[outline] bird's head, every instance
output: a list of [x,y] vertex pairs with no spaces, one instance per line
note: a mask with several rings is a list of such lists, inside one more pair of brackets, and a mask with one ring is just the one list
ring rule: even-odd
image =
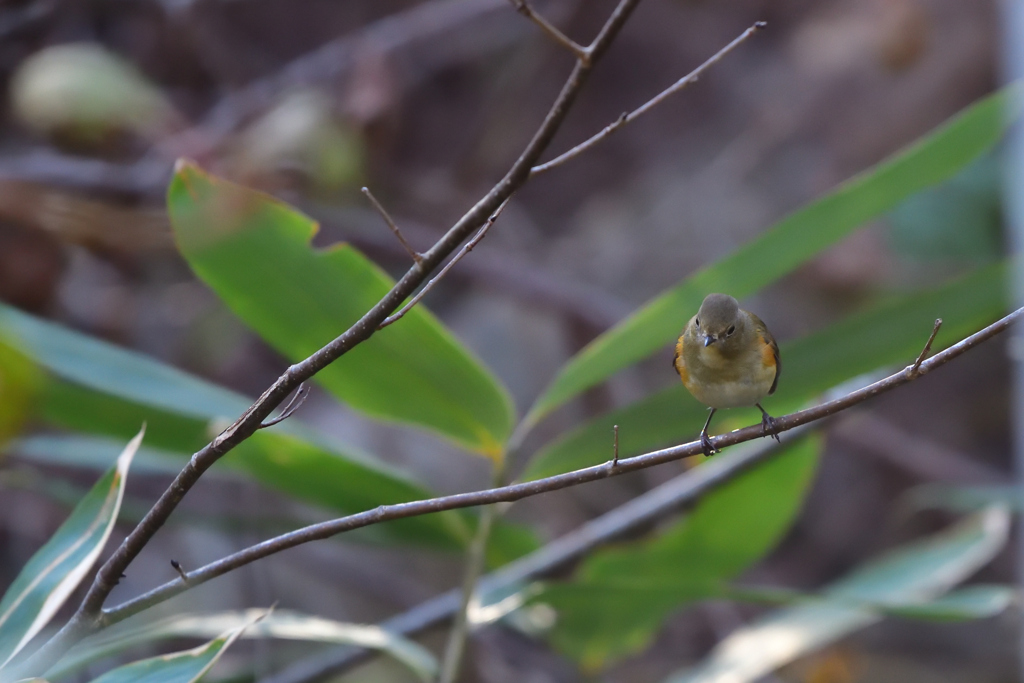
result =
[[715,293],[706,296],[694,320],[696,338],[705,347],[716,345],[721,349],[728,346],[738,333],[742,332],[745,326],[745,318],[742,314],[736,299],[728,295]]

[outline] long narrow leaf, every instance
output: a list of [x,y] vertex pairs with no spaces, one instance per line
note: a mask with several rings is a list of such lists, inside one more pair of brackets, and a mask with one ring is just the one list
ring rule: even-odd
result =
[[0,601],[0,668],[12,659],[48,622],[93,566],[110,535],[121,505],[128,469],[144,435],[141,430],[124,449],[113,468],[95,485],[48,542],[31,558]]
[[[798,408],[825,390],[861,374],[896,363],[910,363],[920,351],[937,317],[945,321],[933,347],[937,351],[998,318],[1006,307],[1005,263],[982,268],[936,289],[886,299],[823,330],[782,345],[783,372],[777,393],[762,404],[774,415]],[[534,457],[523,477],[532,479],[595,464],[608,459],[608,444],[613,425],[620,425],[620,456],[628,456],[695,436],[706,418],[707,409],[690,396],[666,364],[666,374],[673,387],[626,407],[598,417],[550,444]],[[717,431],[725,431],[731,421],[736,426],[761,420],[758,411],[753,409],[729,411],[716,417]]]
[[1017,115],[1007,116],[1008,96],[1003,91],[975,103],[950,122],[901,153],[855,176],[821,199],[792,214],[726,258],[698,272],[662,294],[584,348],[561,371],[527,415],[526,422],[532,424],[563,403],[672,341],[708,292],[725,291],[741,299],[770,284],[866,223],[919,191],[948,179],[994,146]]
[[[276,610],[245,630],[242,637],[248,639],[260,638],[294,640],[350,645],[383,651],[404,664],[424,681],[432,681],[437,669],[436,660],[430,652],[418,644],[374,625],[344,623],[315,616],[282,610]],[[113,656],[140,644],[182,637],[208,638],[253,622],[254,610],[204,614],[180,614],[145,625],[126,625],[116,633],[96,637],[81,644],[47,674],[50,680],[60,678],[98,659]]]
[[139,661],[115,669],[93,680],[92,683],[192,683],[198,680],[208,672],[228,647],[241,636],[242,632],[262,616],[267,614],[267,610],[259,610],[259,614],[254,618],[213,639],[209,642],[193,649]]
[[[47,371],[34,388],[34,417],[52,426],[115,438],[129,438],[143,421],[147,424],[147,445],[178,455],[180,464],[207,443],[220,425],[244,412],[252,400],[150,358],[35,317],[0,303],[0,333],[19,353]],[[430,492],[372,455],[344,446],[292,419],[270,429],[259,431],[225,458],[222,464],[243,472],[271,488],[344,514],[387,504],[430,497]],[[448,550],[461,549],[470,536],[471,514],[448,512],[385,524],[374,530],[371,537],[389,542],[401,541]],[[535,547],[535,543],[505,523],[498,528],[494,557],[507,561]]]
[[1005,546],[1009,529],[1009,513],[1003,508],[992,508],[972,517],[948,531],[890,554],[835,583],[824,592],[835,599],[792,607],[775,612],[732,634],[719,644],[705,661],[693,670],[674,674],[665,683],[749,683],[798,658],[882,619],[880,612],[868,608],[851,606],[849,602],[879,603],[910,608],[926,604],[944,594],[989,562]]

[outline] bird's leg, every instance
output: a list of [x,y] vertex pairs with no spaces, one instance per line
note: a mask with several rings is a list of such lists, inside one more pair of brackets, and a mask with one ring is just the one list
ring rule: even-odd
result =
[[713,446],[708,435],[707,430],[712,418],[716,411],[716,408],[710,408],[709,416],[700,434],[700,438],[702,449],[706,457],[709,457],[718,451]]
[[780,438],[778,434],[776,422],[774,418],[769,415],[758,402],[756,405],[762,413],[762,436],[774,438],[778,442],[780,442]]

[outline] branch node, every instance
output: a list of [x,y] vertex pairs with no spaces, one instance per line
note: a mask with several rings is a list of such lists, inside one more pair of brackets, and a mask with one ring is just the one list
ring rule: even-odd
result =
[[613,425],[613,454],[612,467],[614,468],[618,466],[619,456],[619,425]]
[[361,191],[368,199],[395,235],[403,247],[416,264],[421,264],[423,259],[421,254],[418,253],[407,241],[396,224],[381,204],[370,191],[368,187],[363,187]]
[[555,42],[570,51],[575,56],[582,66],[590,68],[592,59],[592,50],[577,43],[568,37],[556,27],[535,11],[526,0],[510,0],[516,11],[532,21],[547,35]]
[[924,373],[920,369],[921,365],[927,357],[936,336],[943,322],[941,318],[935,320],[935,322],[931,333],[925,345],[920,354],[914,363],[909,369],[912,376],[916,376]]
[[284,421],[294,414],[305,401],[309,394],[309,387],[303,382],[299,387],[290,401],[277,417],[269,418],[260,424],[256,429],[262,429],[270,427]]
[[182,581],[182,582],[186,583],[188,582],[188,578],[186,573],[179,562],[171,558],[170,562],[171,566],[175,569]]

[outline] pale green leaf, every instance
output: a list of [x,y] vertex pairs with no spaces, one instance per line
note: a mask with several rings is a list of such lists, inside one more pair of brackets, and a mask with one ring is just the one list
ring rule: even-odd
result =
[[258,610],[259,614],[254,618],[217,637],[205,644],[189,650],[150,658],[119,667],[93,680],[92,683],[192,683],[199,680],[208,672],[228,647],[249,627],[263,615],[267,614],[267,610]]
[[436,660],[430,652],[418,644],[374,625],[345,623],[292,611],[276,610],[253,624],[254,617],[263,609],[205,614],[179,614],[147,624],[126,623],[113,632],[93,637],[77,646],[54,668],[47,672],[51,679],[60,678],[98,659],[113,656],[140,644],[176,638],[209,638],[250,623],[241,637],[248,639],[282,639],[348,645],[382,651],[404,664],[424,681],[431,681],[438,670]]
[[111,470],[99,480],[52,537],[28,562],[0,601],[0,669],[12,659],[49,621],[91,569],[103,549],[115,523],[122,500],[129,466],[143,436],[141,430],[124,449]]

